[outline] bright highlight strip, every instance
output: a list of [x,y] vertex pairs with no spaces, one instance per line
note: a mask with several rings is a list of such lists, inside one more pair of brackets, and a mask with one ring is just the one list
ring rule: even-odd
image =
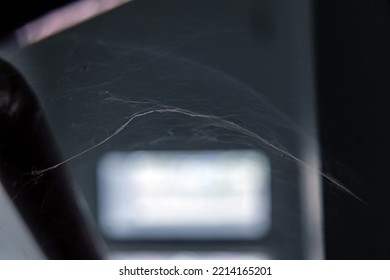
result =
[[93,17],[103,13],[121,5],[132,0],[81,0],[53,11],[34,21],[27,24],[15,32],[19,44],[21,47],[35,43],[62,31],[76,25]]

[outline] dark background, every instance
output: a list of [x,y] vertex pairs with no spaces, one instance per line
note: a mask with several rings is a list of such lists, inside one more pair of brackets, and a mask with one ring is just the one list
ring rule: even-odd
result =
[[[348,196],[336,192],[326,181],[324,187],[326,254],[327,259],[390,259],[390,179],[387,175],[390,155],[389,127],[390,83],[390,6],[388,0],[320,0],[315,2],[313,13],[314,23],[317,82],[319,130],[323,161],[323,168],[326,173],[338,178],[355,193],[369,204],[369,207]],[[40,0],[38,1],[3,1],[0,5],[0,41],[10,35],[14,29],[52,9],[73,1],[63,0]]]
[[390,11],[389,2],[385,0],[367,1],[317,1],[315,17],[318,87],[318,98],[320,129],[325,172],[336,175],[340,179],[356,193],[371,205],[372,210],[349,199],[336,197],[325,189],[325,219],[327,244],[326,248],[327,258],[371,259],[390,258],[390,234],[389,227],[390,183],[388,174],[390,150],[388,145],[389,141],[389,126],[390,82]]

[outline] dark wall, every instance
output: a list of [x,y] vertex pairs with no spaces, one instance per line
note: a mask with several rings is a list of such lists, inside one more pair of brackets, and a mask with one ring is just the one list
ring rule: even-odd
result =
[[325,171],[338,179],[370,205],[369,208],[355,199],[334,192],[331,184],[325,184],[325,211],[326,249],[327,257],[333,259],[390,259],[390,237],[389,223],[390,187],[389,166],[390,150],[389,145],[390,95],[390,9],[388,0],[349,0],[345,1],[333,0],[321,0],[316,3],[316,41],[320,123],[320,134],[322,145]]

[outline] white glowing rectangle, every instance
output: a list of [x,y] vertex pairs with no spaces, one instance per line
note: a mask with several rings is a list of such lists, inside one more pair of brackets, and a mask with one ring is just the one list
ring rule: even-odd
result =
[[271,222],[270,171],[269,161],[265,155],[257,151],[242,150],[224,151],[156,151],[110,152],[102,158],[98,166],[98,213],[99,223],[103,232],[107,237],[120,240],[138,239],[253,239],[262,237],[268,230]]

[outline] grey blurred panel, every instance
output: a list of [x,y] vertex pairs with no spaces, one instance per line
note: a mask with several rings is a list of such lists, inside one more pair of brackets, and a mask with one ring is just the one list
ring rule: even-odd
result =
[[0,259],[19,259],[23,260],[28,259],[46,259],[37,245],[30,232],[23,221],[0,183]]

